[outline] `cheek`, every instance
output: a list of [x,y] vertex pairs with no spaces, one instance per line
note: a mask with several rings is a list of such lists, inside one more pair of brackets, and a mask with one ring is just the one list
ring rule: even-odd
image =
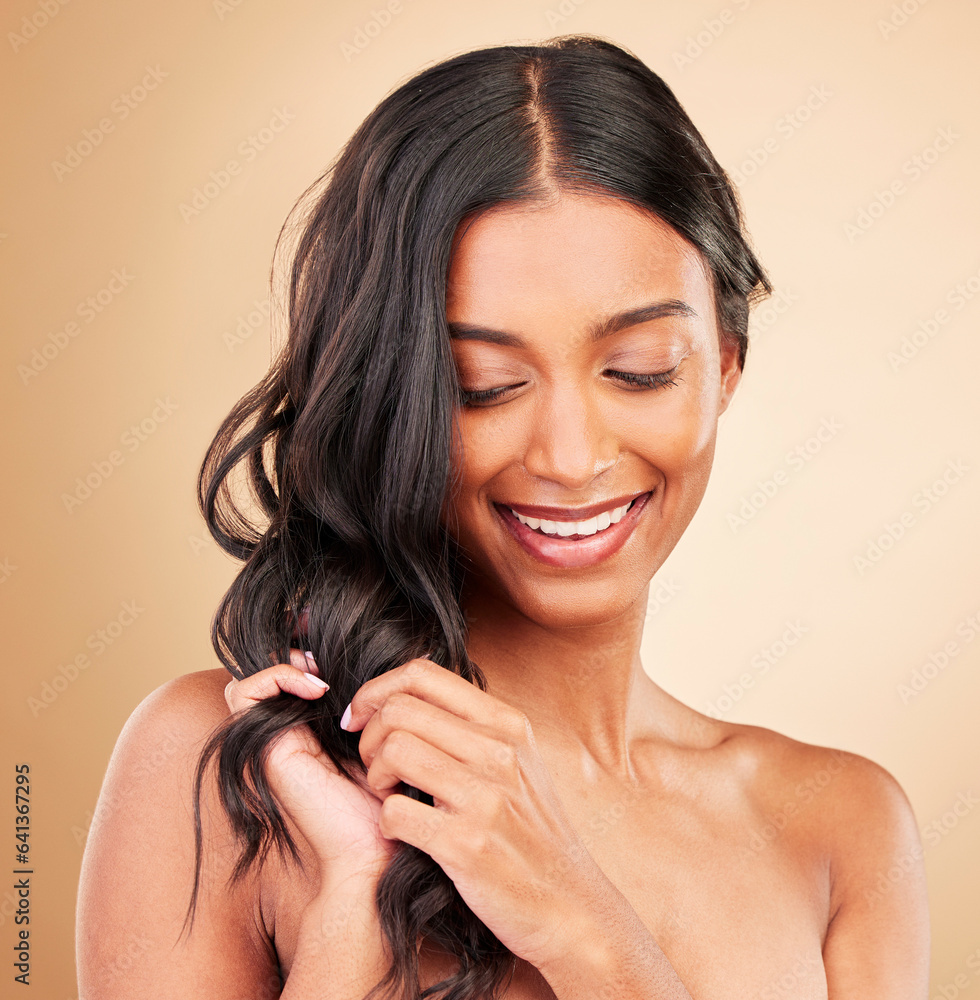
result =
[[[452,469],[458,485],[455,493],[450,499],[448,508],[459,520],[459,528],[466,535],[466,519],[482,507],[478,492],[498,474],[520,460],[521,427],[512,420],[505,419],[501,411],[471,411],[462,410],[455,424],[452,439]],[[457,536],[461,531],[453,530]]]
[[629,413],[622,413],[617,423],[624,429],[621,435],[621,448],[638,456],[659,469],[669,478],[679,478],[690,474],[699,475],[705,456],[709,459],[712,452],[716,425],[709,406],[699,393],[676,393],[656,401],[655,405],[644,407],[631,407]]

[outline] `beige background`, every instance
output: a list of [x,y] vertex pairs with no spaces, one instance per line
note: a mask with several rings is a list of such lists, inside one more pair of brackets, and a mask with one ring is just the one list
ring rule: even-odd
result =
[[[967,301],[956,286],[980,290],[977,6],[965,0],[905,1],[906,15],[888,0],[669,2],[404,0],[382,29],[373,14],[382,4],[184,0],[150,6],[102,0],[15,0],[0,16],[5,173],[0,191],[0,272],[3,276],[2,398],[6,445],[0,580],[7,668],[2,727],[8,839],[13,828],[13,765],[28,761],[33,775],[33,984],[38,997],[75,998],[72,909],[84,839],[109,754],[125,720],[144,695],[177,674],[217,666],[208,638],[211,614],[237,569],[208,539],[193,498],[198,464],[219,421],[270,360],[270,328],[262,312],[274,237],[292,203],[384,93],[422,66],[470,47],[587,30],[626,44],[669,82],[724,166],[738,176],[752,238],[775,283],[780,308],[761,307],[743,384],[723,422],[713,480],[693,524],[659,576],[645,640],[645,668],[668,690],[699,709],[867,755],[887,767],[907,790],[923,832],[934,925],[933,995],[979,997],[980,830],[977,717],[980,647],[966,621],[979,614],[978,294]],[[940,318],[897,370],[888,357],[941,309]],[[227,181],[195,216],[180,211],[213,174]],[[902,536],[864,568],[854,558],[895,524]],[[8,875],[0,888],[3,954],[13,941]],[[90,473],[96,488],[70,510],[65,500]],[[957,643],[943,670],[925,665],[950,642]],[[800,636],[793,646],[778,645],[789,622]],[[260,133],[279,112],[280,132]],[[733,522],[744,502],[753,517]]]

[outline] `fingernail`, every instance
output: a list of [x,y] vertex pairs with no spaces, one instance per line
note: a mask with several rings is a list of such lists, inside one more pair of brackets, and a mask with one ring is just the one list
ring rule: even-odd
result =
[[314,669],[318,669],[318,667],[312,651],[307,650],[303,652],[305,656]]
[[343,714],[340,723],[340,727],[346,731],[352,716],[350,703],[348,705]]
[[318,687],[325,689],[330,686],[322,678],[310,673],[306,673],[305,676],[308,681]]

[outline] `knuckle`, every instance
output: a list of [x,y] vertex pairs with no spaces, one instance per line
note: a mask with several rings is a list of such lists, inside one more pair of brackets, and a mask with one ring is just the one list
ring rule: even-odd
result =
[[459,832],[459,845],[462,851],[470,857],[476,859],[482,859],[485,855],[487,847],[487,833],[481,828],[469,826]]
[[530,720],[524,712],[518,710],[514,723],[516,733],[521,739],[529,742],[533,737]]
[[415,678],[423,676],[429,673],[432,667],[431,660],[416,658],[409,661],[405,666],[405,672],[407,676]]
[[381,747],[377,756],[382,758],[384,762],[390,765],[406,754],[413,740],[411,734],[403,730],[394,730],[387,737]]
[[365,782],[370,789],[377,791],[379,788],[381,780],[381,775],[379,767],[379,759],[377,756],[368,768],[364,778]]
[[383,836],[389,839],[394,839],[396,836],[396,829],[398,817],[398,802],[391,797],[387,797],[381,805],[378,816],[378,822],[379,830]]
[[517,761],[517,752],[514,746],[508,743],[498,743],[494,751],[494,759],[498,766],[503,769],[508,769],[513,768]]
[[404,716],[406,710],[413,700],[412,696],[404,692],[397,691],[390,695],[384,702],[379,713],[385,721],[391,721]]
[[428,815],[421,825],[418,831],[418,837],[424,843],[429,843],[439,833],[446,818],[445,813],[437,810]]

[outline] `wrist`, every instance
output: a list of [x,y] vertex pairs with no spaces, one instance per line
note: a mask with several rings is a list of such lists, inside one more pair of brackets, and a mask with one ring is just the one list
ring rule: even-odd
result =
[[611,882],[608,888],[598,892],[588,903],[574,907],[565,914],[564,928],[547,957],[537,968],[559,1000],[593,1000],[600,990],[625,1000],[647,1000],[654,996],[668,1000],[691,1000],[691,996],[658,943],[628,901]]
[[612,969],[613,960],[608,941],[608,929],[600,918],[600,912],[609,914],[604,900],[599,904],[594,895],[591,901],[574,906],[562,906],[559,918],[560,924],[545,955],[533,964],[554,990],[570,981],[580,980],[603,983],[605,974]]
[[352,873],[333,876],[323,883],[304,909],[300,923],[301,933],[311,938],[315,937],[322,942],[340,943],[378,939],[381,932],[376,902],[377,877],[362,873]]
[[323,995],[324,983],[330,983],[331,996],[363,996],[379,982],[389,967],[391,958],[375,907],[376,880],[350,875],[345,878],[325,884],[306,906],[301,915],[293,961],[282,995],[283,1000],[305,1000],[310,997]]

